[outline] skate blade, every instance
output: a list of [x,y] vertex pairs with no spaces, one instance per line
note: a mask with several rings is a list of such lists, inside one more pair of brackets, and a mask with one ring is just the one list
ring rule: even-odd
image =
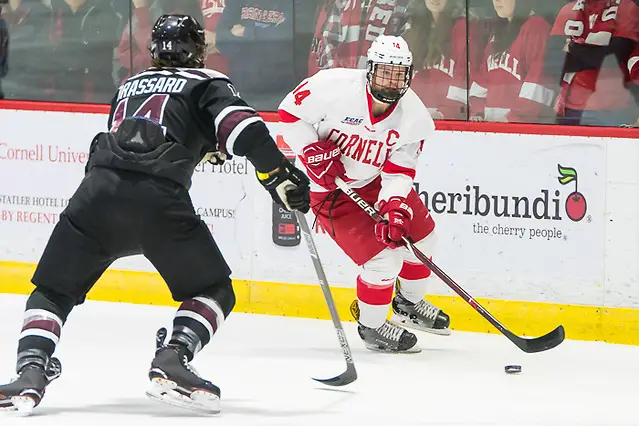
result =
[[25,396],[15,396],[10,398],[10,400],[6,400],[0,403],[0,413],[5,413],[9,414],[13,416],[27,416],[31,415],[35,406],[35,401],[31,397]]
[[151,380],[151,385],[145,395],[154,400],[203,414],[213,415],[220,413],[220,398],[216,395],[210,392],[202,390],[193,391],[190,396],[184,395],[177,391],[178,386],[175,382],[161,378],[155,378]]
[[420,353],[422,350],[417,344],[416,345],[406,350],[401,351],[397,350],[395,350],[383,349],[376,345],[370,345],[365,343],[365,347],[370,350],[373,351],[388,354],[409,354]]
[[411,320],[393,313],[390,322],[403,327],[428,333],[437,335],[446,336],[451,335],[451,328],[442,329],[438,329],[421,326],[414,323]]

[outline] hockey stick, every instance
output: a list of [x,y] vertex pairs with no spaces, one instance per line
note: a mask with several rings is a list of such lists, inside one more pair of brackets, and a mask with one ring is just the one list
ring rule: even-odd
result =
[[296,211],[296,216],[300,225],[301,231],[304,235],[313,264],[331,316],[347,366],[346,370],[341,374],[335,377],[327,379],[313,379],[324,384],[334,386],[343,386],[351,383],[357,379],[357,374],[349,345],[338,313],[335,304],[331,291],[312,236],[311,231],[305,216],[302,212]]
[[[408,250],[465,301],[470,305],[484,318],[524,352],[529,353],[535,353],[551,349],[562,343],[565,337],[564,327],[560,325],[555,329],[547,334],[537,338],[523,338],[516,335],[509,330],[503,325],[469,294],[416,247],[409,238],[403,237],[405,243]],[[365,211],[366,211],[377,224],[385,221],[375,209],[364,200],[341,179],[338,177],[335,182],[339,188]]]

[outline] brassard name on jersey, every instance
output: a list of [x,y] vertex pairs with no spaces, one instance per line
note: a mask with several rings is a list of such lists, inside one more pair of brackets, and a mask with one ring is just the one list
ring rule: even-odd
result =
[[187,82],[187,78],[165,77],[152,77],[133,80],[126,83],[119,88],[117,101],[136,95],[162,93],[180,93],[185,87]]

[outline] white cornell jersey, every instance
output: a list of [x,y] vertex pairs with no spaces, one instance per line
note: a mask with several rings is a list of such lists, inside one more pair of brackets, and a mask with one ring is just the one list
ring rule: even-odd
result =
[[[280,129],[286,142],[298,156],[305,146],[319,140],[331,140],[341,149],[341,159],[346,171],[345,179],[352,188],[360,188],[368,184],[381,175],[383,188],[377,200],[386,200],[393,196],[406,197],[410,191],[415,177],[417,162],[425,141],[432,135],[435,129],[434,123],[424,104],[411,89],[392,107],[382,116],[374,118],[371,111],[373,100],[367,88],[366,70],[338,68],[323,70],[305,80],[281,102],[279,109]],[[320,192],[327,191],[312,182],[311,190]]]

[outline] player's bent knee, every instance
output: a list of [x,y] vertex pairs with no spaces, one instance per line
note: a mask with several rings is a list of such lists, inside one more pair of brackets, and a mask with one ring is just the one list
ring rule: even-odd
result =
[[363,281],[377,285],[389,285],[393,284],[402,267],[403,260],[399,251],[388,249],[384,249],[384,250],[362,265],[362,270],[360,276]]
[[223,312],[225,319],[231,313],[236,303],[236,299],[231,278],[227,276],[227,278],[219,281],[210,287],[204,290],[200,295],[214,299],[219,305]]
[[27,301],[26,308],[27,310],[34,309],[40,309],[55,313],[64,322],[76,303],[76,299],[73,297],[42,286],[37,286],[35,290],[34,290]]

